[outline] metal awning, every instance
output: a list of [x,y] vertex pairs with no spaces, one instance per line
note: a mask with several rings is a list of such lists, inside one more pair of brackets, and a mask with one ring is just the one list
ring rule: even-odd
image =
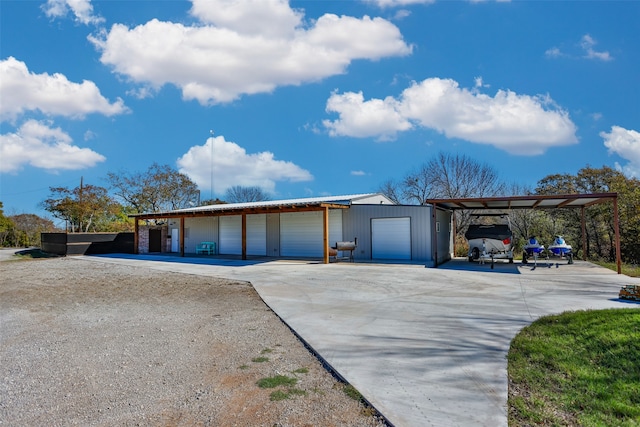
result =
[[539,195],[474,198],[442,199],[428,199],[425,203],[452,210],[469,209],[533,209],[537,208],[541,209],[570,208],[578,208],[587,207],[595,204],[611,202],[617,200],[617,193],[594,193],[590,194]]
[[536,209],[581,208],[581,222],[583,247],[586,247],[584,209],[590,206],[603,203],[613,203],[615,242],[617,269],[618,274],[621,274],[621,264],[619,222],[617,199],[617,193],[592,193],[588,194],[537,195],[473,198],[441,199],[427,199],[424,204],[430,204],[434,206],[451,210],[481,210]]

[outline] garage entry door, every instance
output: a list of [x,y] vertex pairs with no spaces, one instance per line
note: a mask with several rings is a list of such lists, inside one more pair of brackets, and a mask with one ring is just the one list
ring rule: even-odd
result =
[[372,259],[386,259],[411,260],[411,238],[410,217],[405,218],[379,218],[371,220],[372,230]]
[[[300,213],[284,213],[280,214],[280,256],[311,257],[322,257],[324,253],[323,246],[323,212],[302,212]],[[331,247],[336,241],[342,241],[342,212],[339,210],[329,210],[329,241]]]
[[242,255],[242,216],[222,216],[219,220],[219,236],[220,242],[219,253],[221,254]]
[[[220,218],[220,245],[219,254],[225,254],[242,255],[242,216],[224,216]],[[262,214],[247,215],[246,225],[247,239],[247,255],[258,255],[262,256],[266,255],[266,215]]]
[[254,215],[247,215],[246,220],[246,229],[247,235],[246,239],[247,251],[247,255],[256,255],[265,256],[267,251],[266,250],[266,214],[256,214]]

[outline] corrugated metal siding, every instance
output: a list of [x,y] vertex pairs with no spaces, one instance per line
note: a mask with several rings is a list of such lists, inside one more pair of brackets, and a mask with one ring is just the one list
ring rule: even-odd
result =
[[433,255],[431,237],[431,206],[375,205],[353,205],[343,212],[343,234],[346,240],[353,240],[354,236],[358,238],[358,247],[354,254],[354,259],[368,260],[372,259],[371,219],[376,218],[411,217],[411,252],[412,260],[424,262],[428,265],[433,262]]
[[343,238],[342,215],[342,210],[329,210],[329,247],[334,246],[337,241],[342,241],[347,240]]
[[219,249],[220,254],[242,255],[242,217],[238,215],[235,216],[224,216],[219,218],[219,232],[220,236]]
[[[195,250],[198,243],[206,241],[209,242],[217,242],[218,232],[218,217],[203,217],[201,218],[185,218],[185,230],[189,229],[189,234],[185,233],[185,237],[184,241],[185,247],[185,253],[195,253]],[[179,221],[175,220],[175,224],[169,226],[170,228],[179,231]]]
[[247,255],[259,255],[263,256],[267,254],[266,235],[266,214],[246,215],[246,230],[247,234],[246,239],[247,251]]
[[440,230],[437,234],[437,243],[438,263],[442,263],[451,259],[453,250],[453,235],[451,217],[451,212],[439,209],[436,209],[436,219],[440,226]]

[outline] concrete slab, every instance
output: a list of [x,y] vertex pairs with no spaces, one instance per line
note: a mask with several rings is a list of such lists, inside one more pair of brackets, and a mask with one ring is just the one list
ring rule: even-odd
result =
[[507,386],[506,357],[511,340],[521,328],[544,315],[574,310],[640,306],[616,299],[620,286],[639,281],[586,262],[577,261],[571,266],[562,260],[546,266],[496,262],[494,268],[460,259],[453,260],[435,269],[414,265],[389,265],[338,263],[326,265],[301,261],[248,261],[139,255],[77,257],[80,261],[128,263],[168,271],[215,276],[251,282],[266,303],[342,376],[359,390],[367,400],[395,426],[507,426]]

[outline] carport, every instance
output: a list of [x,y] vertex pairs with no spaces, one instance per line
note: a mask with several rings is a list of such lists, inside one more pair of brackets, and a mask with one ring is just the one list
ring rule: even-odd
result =
[[[439,207],[453,211],[464,210],[545,209],[572,208],[581,208],[582,245],[586,248],[586,232],[585,209],[590,206],[603,203],[613,203],[616,261],[618,274],[621,274],[621,265],[619,221],[617,198],[617,193],[591,193],[586,194],[544,195],[511,196],[479,198],[437,199],[427,199],[424,204],[432,204],[434,208]],[[453,227],[453,236],[456,235],[455,215],[452,215]],[[583,252],[583,260],[586,260],[586,254]],[[437,241],[434,246],[437,252]],[[437,234],[433,233],[435,240]]]

